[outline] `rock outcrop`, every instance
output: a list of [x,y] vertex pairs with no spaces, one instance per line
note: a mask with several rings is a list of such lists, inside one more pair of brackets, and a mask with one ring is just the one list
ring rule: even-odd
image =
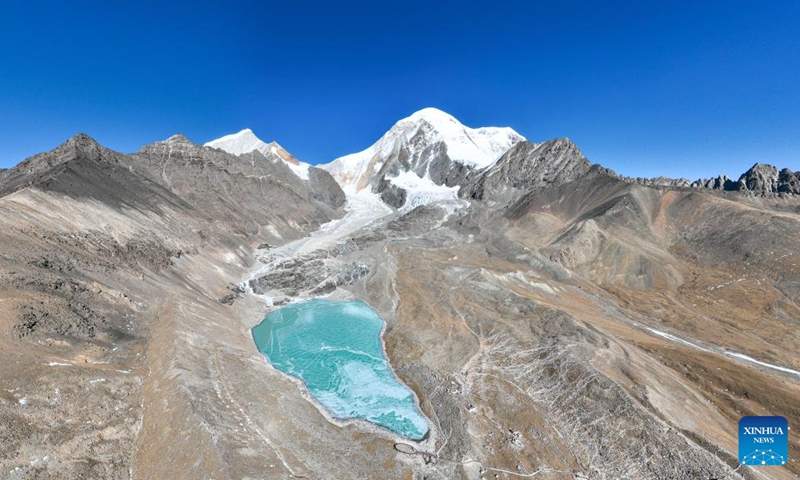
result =
[[568,139],[561,138],[539,144],[523,141],[514,146],[492,165],[484,169],[473,172],[466,178],[459,192],[459,197],[480,200],[509,201],[518,194],[566,183],[572,181],[588,171],[591,165],[575,144]]
[[785,168],[779,172],[777,168],[771,165],[757,163],[741,176],[737,184],[737,190],[750,193],[757,195],[768,195],[781,193],[796,194],[800,193],[800,172],[794,172]]
[[691,182],[685,179],[673,179],[665,177],[647,178],[635,178],[618,176],[625,181],[655,188],[691,188],[727,191],[735,191],[758,196],[769,196],[779,194],[800,194],[800,172],[793,172],[787,168],[780,170],[771,165],[757,163],[741,176],[738,181],[734,181],[724,175],[709,179],[699,179]]

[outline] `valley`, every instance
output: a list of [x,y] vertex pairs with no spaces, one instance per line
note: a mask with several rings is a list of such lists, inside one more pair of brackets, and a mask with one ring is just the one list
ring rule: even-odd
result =
[[[201,146],[179,135],[127,155],[107,150],[83,135],[0,174],[0,332],[0,441],[0,476],[11,478],[421,478],[664,479],[792,479],[800,475],[800,442],[790,436],[789,463],[766,470],[738,465],[736,424],[743,415],[782,415],[793,425],[800,423],[800,306],[800,202],[788,173],[756,166],[736,183],[629,180],[590,162],[568,138],[531,143],[509,128],[468,128],[443,112],[426,109],[400,121],[368,150],[316,167],[304,164],[273,142],[268,145],[247,130]],[[267,314],[314,299],[364,302],[384,321],[383,346],[394,373],[413,393],[430,430],[416,441],[361,420],[334,419],[297,380],[276,369],[256,348],[251,331]]]

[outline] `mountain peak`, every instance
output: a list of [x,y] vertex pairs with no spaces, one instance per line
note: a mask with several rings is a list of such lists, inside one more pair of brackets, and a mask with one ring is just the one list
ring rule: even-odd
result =
[[443,182],[450,186],[456,183],[456,178],[463,178],[467,169],[484,167],[492,163],[515,144],[526,139],[509,127],[491,127],[469,128],[449,114],[432,106],[420,110],[398,121],[372,146],[360,152],[341,157],[322,167],[335,176],[345,190],[354,193],[368,187],[382,185],[384,181],[411,170],[420,179],[427,179],[440,187]]
[[83,133],[78,133],[68,139],[65,143],[67,145],[97,145],[97,141],[87,134]]
[[433,123],[444,123],[448,122],[460,125],[462,124],[455,117],[441,110],[434,107],[427,107],[415,112],[404,120],[418,121],[423,120]]
[[586,173],[591,166],[575,143],[567,138],[558,138],[537,144],[526,141],[519,142],[511,148],[491,166],[485,169],[476,171],[467,177],[458,194],[464,198],[472,198],[480,200],[491,199],[503,199],[508,202],[519,193],[567,183]]
[[78,133],[56,148],[53,152],[57,156],[66,158],[67,157],[71,158],[75,155],[82,155],[94,159],[98,158],[103,148],[97,141],[88,135],[83,133]]
[[239,132],[221,137],[221,138],[207,142],[204,146],[220,149],[234,155],[241,155],[255,151],[257,151],[274,161],[282,161],[288,165],[297,176],[304,180],[309,180],[308,170],[310,165],[300,161],[292,155],[280,145],[274,141],[267,143],[257,137],[250,128],[245,128]]
[[0,182],[0,197],[26,186],[34,185],[46,178],[55,168],[74,161],[89,162],[114,161],[117,155],[116,153],[103,147],[95,140],[87,134],[80,133],[71,137],[51,151],[37,154],[24,160],[14,167],[5,171]]
[[475,167],[481,168],[490,164],[516,143],[526,139],[509,127],[487,127],[471,128],[466,126],[453,116],[443,111],[433,107],[428,107],[414,113],[410,116],[396,123],[387,135],[394,133],[402,133],[408,140],[421,135],[430,143],[441,141],[446,144],[448,156],[454,161]]
[[267,143],[258,138],[250,128],[246,128],[236,133],[227,135],[212,141],[206,143],[205,146],[220,149],[235,155],[239,155],[257,150],[266,155],[268,148]]
[[781,179],[778,170],[775,166],[767,164],[757,163],[746,172],[742,174],[738,182],[740,190],[749,191],[758,194],[777,193]]
[[189,139],[184,135],[180,133],[178,133],[171,136],[162,142],[170,144],[179,143],[191,143]]

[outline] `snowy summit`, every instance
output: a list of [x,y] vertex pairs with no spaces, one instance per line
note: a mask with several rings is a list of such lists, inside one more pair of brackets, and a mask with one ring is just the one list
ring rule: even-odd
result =
[[[515,144],[526,139],[509,127],[491,127],[471,128],[464,125],[452,116],[436,108],[425,108],[399,121],[373,145],[365,150],[339,158],[328,164],[320,166],[330,172],[347,192],[356,192],[365,188],[383,165],[384,161],[401,148],[405,148],[411,157],[419,158],[427,147],[436,143],[443,143],[446,147],[447,156],[453,161],[478,169],[488,166]],[[417,171],[417,176],[424,179],[426,175]]]
[[205,146],[219,149],[235,155],[240,155],[254,151],[258,151],[268,157],[277,160],[278,158],[288,165],[297,176],[304,180],[309,180],[308,171],[310,165],[297,159],[293,156],[275,141],[267,143],[258,138],[251,129],[247,128],[237,133],[224,136],[220,138],[206,143]]

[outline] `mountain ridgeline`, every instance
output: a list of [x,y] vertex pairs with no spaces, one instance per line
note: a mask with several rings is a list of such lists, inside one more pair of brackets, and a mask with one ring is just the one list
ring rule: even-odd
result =
[[[320,167],[330,172],[348,193],[365,192],[377,193],[389,206],[406,209],[412,198],[418,199],[412,207],[435,199],[460,197],[480,200],[511,195],[515,193],[569,182],[588,171],[591,165],[574,143],[565,138],[536,143],[530,142],[510,128],[486,127],[474,129],[463,125],[453,117],[436,109],[428,108],[398,122],[371,147],[361,152],[342,157]],[[722,191],[736,191],[752,195],[765,196],[787,194],[800,194],[800,173],[763,164],[756,164],[736,181],[724,176],[693,181],[660,177],[651,179],[624,177],[599,166],[593,167],[624,181],[657,188],[691,188]]]
[[[508,127],[469,128],[444,112],[429,107],[397,122],[369,148],[316,167],[301,161],[276,142],[262,142],[249,128],[200,145],[179,134],[127,154],[107,149],[83,134],[0,173],[0,476],[12,478],[428,478],[433,480],[530,477],[580,479],[760,479],[759,473],[737,463],[736,428],[742,415],[783,415],[792,424],[800,424],[800,364],[797,322],[800,317],[800,173],[759,163],[735,180],[723,177],[698,181],[626,178],[588,160],[567,137],[532,143]],[[308,300],[360,300],[386,323],[379,336],[393,375],[411,390],[401,392],[423,416],[428,428],[402,438],[378,426],[399,419],[391,408],[372,424],[348,413],[345,423],[260,355],[251,329],[277,308]],[[308,362],[321,361],[348,379],[374,386],[368,373],[349,363],[332,364],[327,352],[354,355],[325,344]],[[770,478],[790,480],[800,475],[800,465],[791,462],[769,470]],[[345,413],[364,399],[341,390]],[[277,352],[287,346],[271,336],[262,340]],[[800,446],[790,443],[789,459],[800,458]]]
[[659,177],[650,179],[640,178],[621,177],[628,181],[654,187],[681,188],[699,188],[715,190],[734,191],[756,195],[800,194],[800,172],[794,172],[787,168],[779,170],[773,165],[757,163],[735,181],[723,175],[710,179],[701,179],[691,182],[685,179],[672,179],[664,177]]

